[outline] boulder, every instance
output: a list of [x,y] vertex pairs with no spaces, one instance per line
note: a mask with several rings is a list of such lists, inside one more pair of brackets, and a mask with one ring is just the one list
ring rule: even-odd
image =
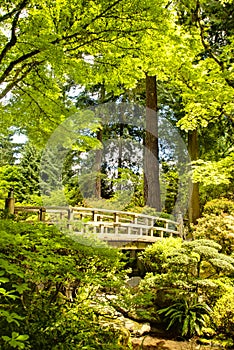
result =
[[142,279],[140,278],[142,277],[136,276],[134,277],[132,277],[127,280],[126,283],[128,287],[134,288],[138,287]]
[[[134,338],[133,337],[132,342],[133,350],[190,350],[191,346],[192,345],[187,342],[177,342],[175,341],[162,339],[149,336],[144,336],[146,337]],[[192,347],[195,350],[200,348],[193,347],[195,348]]]
[[134,336],[142,336],[142,335],[150,332],[151,328],[150,323],[139,323],[135,321],[125,318],[124,321],[124,327],[130,331],[130,333]]

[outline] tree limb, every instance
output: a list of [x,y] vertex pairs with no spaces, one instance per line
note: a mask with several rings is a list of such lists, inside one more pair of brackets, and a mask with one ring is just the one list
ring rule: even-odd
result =
[[[62,36],[61,38],[57,38],[47,43],[46,48],[37,48],[11,61],[2,73],[0,77],[0,84],[4,83],[16,67],[20,64],[39,54],[44,51],[48,50],[51,45],[62,44],[65,46],[74,44],[80,41],[80,44],[75,46],[77,50],[82,47],[86,45],[91,44],[95,41],[100,41],[100,35],[101,35],[107,32],[111,32],[111,29],[103,30],[99,33],[95,33],[96,37],[95,37],[90,40],[89,33],[87,30],[88,27],[99,19],[105,16],[117,5],[121,3],[124,0],[115,0],[104,9],[98,14],[91,19],[86,23],[81,26],[81,30],[71,34]],[[2,21],[13,16],[16,12],[12,25],[11,36],[10,40],[0,55],[0,62],[6,55],[9,50],[15,45],[17,40],[16,35],[16,28],[19,18],[20,13],[30,0],[23,0],[18,6],[8,14],[0,17],[0,21]],[[2,92],[0,98],[4,97],[10,90],[14,85],[12,81]],[[123,36],[129,33],[129,30],[121,31],[120,32],[122,36]]]
[[[224,62],[217,57],[212,50],[211,46],[208,44],[205,38],[205,31],[203,26],[201,22],[200,13],[199,8],[200,10],[200,4],[201,3],[197,2],[197,21],[200,32],[201,41],[203,46],[205,50],[209,55],[219,66],[222,72],[225,72],[226,70],[224,63]],[[224,78],[226,82],[230,87],[234,88],[234,82],[226,77],[224,77]]]
[[[26,64],[16,71],[15,75],[12,80],[13,81],[9,82],[2,92],[0,94],[0,99],[4,98],[7,94],[9,92],[21,81],[26,77],[35,66],[41,64],[41,60],[40,62],[33,62],[33,64],[27,65]],[[26,68],[27,66],[27,68],[19,78],[17,78],[21,72],[22,72],[24,68]]]
[[0,65],[3,59],[6,55],[9,50],[15,45],[17,41],[16,32],[16,28],[19,18],[20,12],[21,11],[17,12],[12,23],[11,34],[11,38],[9,42],[6,45],[0,54]]
[[25,90],[20,86],[18,86],[19,90],[20,90],[24,93],[29,97],[31,101],[33,101],[38,108],[41,113],[45,115],[48,120],[55,125],[57,125],[55,121],[51,119],[50,115],[43,109],[39,103],[29,92]]
[[18,63],[22,63],[23,62],[29,58],[30,58],[36,55],[42,51],[38,49],[27,54],[23,55],[17,59],[11,62],[10,63],[3,73],[0,78],[0,84],[4,82],[6,78],[11,72]]
[[8,19],[9,18],[10,18],[17,12],[19,12],[20,13],[26,6],[29,2],[29,0],[23,0],[22,2],[18,4],[19,5],[15,7],[17,8],[14,8],[11,12],[7,13],[4,15],[0,16],[0,22],[2,22]]

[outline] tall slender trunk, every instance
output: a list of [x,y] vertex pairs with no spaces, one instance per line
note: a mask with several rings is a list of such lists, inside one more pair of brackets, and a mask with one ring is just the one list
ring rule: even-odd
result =
[[160,185],[159,178],[159,157],[158,134],[158,121],[157,112],[158,108],[157,103],[157,87],[156,76],[150,76],[146,75],[146,121],[144,145],[144,197],[146,205],[156,209],[157,211],[161,211]]
[[[94,195],[96,199],[100,199],[101,197],[102,190],[101,181],[101,169],[103,150],[101,149],[97,149],[95,155],[94,171],[95,173],[95,182]],[[102,85],[100,91],[99,99],[100,103],[103,103],[105,99],[105,87],[106,86]],[[97,139],[102,145],[103,141],[103,132],[101,128],[97,131]]]
[[123,118],[121,114],[119,117],[119,134],[118,151],[118,178],[122,177],[121,176],[122,163],[123,151],[123,139],[124,129]]
[[[189,203],[188,213],[189,215],[189,223],[197,224],[197,220],[200,216],[200,203],[199,188],[199,184],[197,183],[192,183],[191,181],[191,188],[192,186],[191,193]],[[198,133],[196,128],[195,130],[189,131],[188,134],[188,150],[190,157],[191,161],[196,161],[199,157],[199,152]]]
[[[101,197],[101,171],[102,153],[102,149],[97,149],[95,155],[95,162],[94,166],[95,178],[95,198],[100,199]],[[103,132],[102,134],[102,129],[99,129],[97,132],[97,138],[102,144],[102,138]]]

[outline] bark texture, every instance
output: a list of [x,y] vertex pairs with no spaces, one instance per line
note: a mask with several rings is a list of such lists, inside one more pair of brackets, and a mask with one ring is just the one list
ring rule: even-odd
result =
[[157,102],[157,87],[156,76],[150,76],[146,75],[146,125],[145,129],[144,150],[144,196],[146,205],[156,209],[157,211],[161,211],[160,185],[159,178],[159,157],[158,134],[158,122],[157,109],[158,111]]
[[[192,183],[191,181],[191,191],[189,203],[189,208],[188,212],[189,216],[189,223],[197,224],[197,220],[200,216],[200,203],[199,188],[199,184],[197,183]],[[199,151],[198,134],[197,130],[193,130],[188,132],[188,150],[190,157],[191,161],[194,161],[198,159],[199,155]]]

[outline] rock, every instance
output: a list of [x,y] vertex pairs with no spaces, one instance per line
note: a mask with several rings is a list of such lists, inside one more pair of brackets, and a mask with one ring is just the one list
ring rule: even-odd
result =
[[147,350],[174,350],[179,348],[175,347],[173,343],[169,344],[172,346],[170,348],[168,342],[168,341],[161,339],[150,337],[146,336],[148,337],[134,338],[132,340],[133,350],[142,350],[140,349]]
[[141,281],[141,277],[137,276],[129,278],[126,282],[127,286],[134,288],[139,286],[139,285]]
[[144,323],[142,324],[135,321],[130,320],[125,318],[124,321],[124,327],[130,331],[132,335],[137,336],[141,336],[146,333],[149,333],[151,329],[151,327],[149,323]]
[[132,349],[135,350],[191,350],[206,350],[217,349],[217,347],[202,345],[197,344],[195,340],[185,341],[177,341],[159,338],[148,336],[142,336],[144,337],[136,338],[132,338]]
[[138,332],[139,335],[141,336],[146,333],[149,333],[151,329],[150,323],[144,323]]

